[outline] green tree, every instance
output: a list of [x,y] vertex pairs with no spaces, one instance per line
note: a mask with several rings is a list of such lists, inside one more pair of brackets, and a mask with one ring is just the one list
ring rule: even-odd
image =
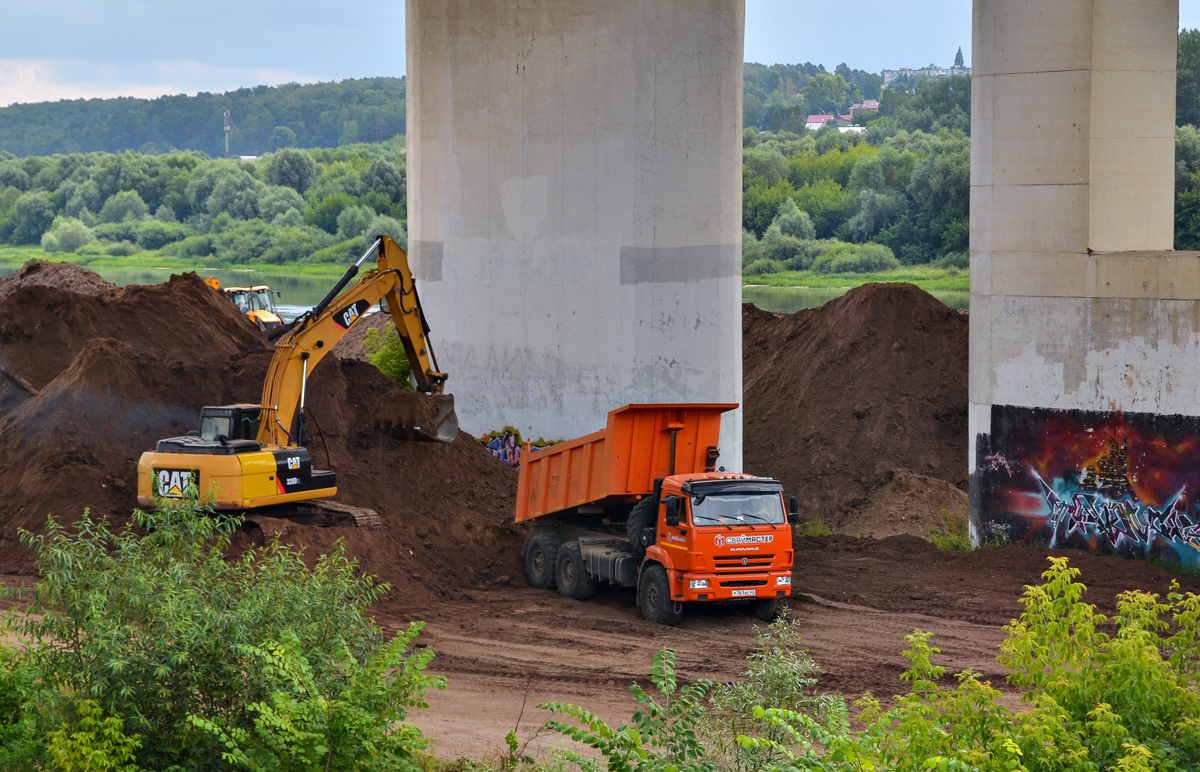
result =
[[271,184],[290,187],[301,194],[305,193],[317,179],[318,173],[317,166],[306,151],[294,149],[285,149],[274,154],[268,163],[266,169],[266,181]]
[[52,224],[55,216],[50,194],[42,192],[30,191],[19,195],[14,204],[14,229],[12,233],[12,241],[17,244],[32,244],[39,243],[42,235]]
[[[42,242],[43,248],[49,252],[61,251],[74,252],[80,247],[94,240],[94,234],[87,226],[78,219],[65,217],[57,217],[48,231],[43,235]],[[49,247],[46,240],[50,242]]]
[[104,204],[99,213],[100,222],[113,223],[129,220],[141,220],[148,216],[150,209],[135,190],[116,192]]
[[1184,29],[1179,32],[1177,60],[1176,124],[1180,126],[1187,125],[1200,125],[1200,29]]
[[363,342],[369,361],[392,380],[406,388],[411,390],[411,365],[394,324],[386,324],[381,328],[369,328]]
[[298,143],[297,135],[291,128],[284,126],[276,126],[272,131],[269,142],[269,146],[272,151],[276,151],[287,148],[295,148]]
[[375,159],[367,169],[362,172],[360,183],[362,193],[376,192],[387,196],[390,201],[397,203],[406,198],[406,172],[404,167],[397,166],[384,159]]

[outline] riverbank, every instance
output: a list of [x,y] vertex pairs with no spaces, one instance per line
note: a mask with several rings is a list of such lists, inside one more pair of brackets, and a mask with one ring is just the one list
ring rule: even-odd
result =
[[[35,258],[58,262],[72,262],[94,269],[165,269],[206,274],[216,271],[248,271],[270,276],[306,277],[340,276],[348,266],[338,263],[241,263],[235,264],[209,259],[187,259],[162,254],[149,249],[129,256],[79,255],[71,253],[47,253],[39,246],[16,246],[0,245],[0,268],[16,269],[29,260]],[[911,266],[893,271],[861,274],[818,274],[811,271],[789,271],[774,274],[743,276],[743,286],[747,288],[767,287],[771,288],[847,290],[867,283],[898,282],[911,283],[928,292],[969,292],[969,273],[966,269]]]

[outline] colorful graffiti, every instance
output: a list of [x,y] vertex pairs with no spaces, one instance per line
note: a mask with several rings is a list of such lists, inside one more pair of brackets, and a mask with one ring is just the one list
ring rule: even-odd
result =
[[[512,427],[507,427],[503,430],[481,436],[477,441],[482,445],[496,458],[513,467],[519,467],[524,445],[519,431]],[[553,441],[548,441],[540,438],[531,443],[532,450],[537,450],[557,444]]]
[[1024,542],[1144,557],[1153,556],[1200,570],[1200,458],[1200,419],[1195,417],[1091,412],[993,406],[991,438],[979,438],[975,485],[977,526],[985,542]]

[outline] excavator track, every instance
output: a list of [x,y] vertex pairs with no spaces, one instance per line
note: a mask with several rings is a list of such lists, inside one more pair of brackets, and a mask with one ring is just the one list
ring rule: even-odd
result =
[[245,513],[245,521],[248,526],[259,529],[269,539],[276,535],[282,536],[287,534],[290,525],[349,528],[380,529],[384,526],[380,515],[374,510],[352,506],[329,500],[314,500],[266,508]]

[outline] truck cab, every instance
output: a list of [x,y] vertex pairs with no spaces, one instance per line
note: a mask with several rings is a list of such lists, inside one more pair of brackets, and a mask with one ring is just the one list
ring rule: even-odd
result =
[[697,477],[671,477],[663,480],[654,544],[646,546],[646,558],[664,566],[671,602],[765,599],[772,602],[759,604],[773,610],[775,599],[790,595],[793,556],[791,534],[781,485],[777,480],[738,474],[712,473]]

